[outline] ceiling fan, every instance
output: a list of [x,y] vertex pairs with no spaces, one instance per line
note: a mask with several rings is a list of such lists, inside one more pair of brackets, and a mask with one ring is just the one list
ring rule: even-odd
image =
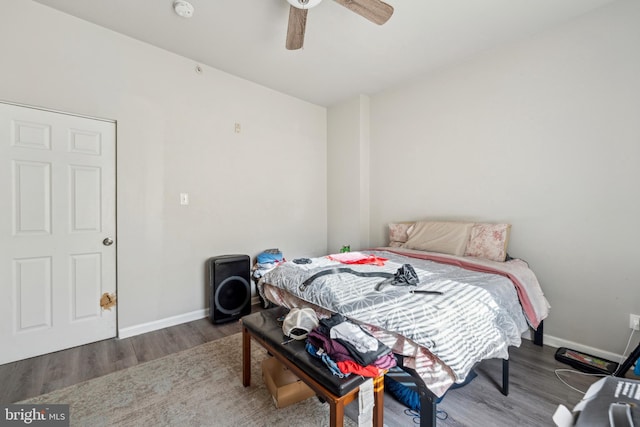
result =
[[[291,4],[290,8],[286,44],[286,48],[290,50],[294,50],[302,48],[304,40],[307,14],[308,10],[321,2],[323,0],[286,0]],[[336,2],[374,23],[381,25],[385,23],[392,15],[394,10],[392,6],[380,0],[333,0]]]

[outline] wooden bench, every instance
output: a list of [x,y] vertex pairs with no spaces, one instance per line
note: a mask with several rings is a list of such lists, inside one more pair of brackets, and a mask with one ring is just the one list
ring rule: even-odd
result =
[[[362,377],[357,375],[351,375],[345,378],[334,376],[328,368],[318,359],[306,352],[304,341],[294,341],[284,344],[286,339],[282,331],[282,322],[277,320],[288,312],[282,306],[244,316],[241,320],[243,327],[243,386],[250,386],[251,376],[251,338],[258,342],[271,354],[294,373],[320,397],[329,403],[330,409],[330,427],[343,427],[345,406],[357,398],[360,385],[366,380]],[[383,427],[384,391],[383,375],[374,378],[374,402],[373,425],[377,427]]]

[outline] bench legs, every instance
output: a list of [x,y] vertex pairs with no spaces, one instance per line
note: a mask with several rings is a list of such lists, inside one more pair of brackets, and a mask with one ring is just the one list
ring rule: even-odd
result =
[[[330,406],[330,427],[343,427],[345,406],[357,398],[357,389],[343,396],[337,396],[325,389],[295,365],[292,364],[265,342],[256,337],[254,337],[261,345],[282,363],[289,367],[295,374],[328,402]],[[251,381],[251,340],[252,336],[249,330],[243,326],[242,339],[242,383],[244,387],[249,386]],[[381,374],[381,376],[374,378],[374,402],[373,425],[378,427],[383,427],[384,401],[384,378]]]
[[373,379],[374,396],[373,423],[374,426],[383,426],[384,412],[384,375],[381,375]]
[[330,400],[328,402],[330,406],[330,427],[343,427],[344,411],[344,401],[342,400],[338,401],[334,401]]
[[242,382],[244,387],[249,386],[251,381],[251,336],[247,329],[243,327],[242,340]]

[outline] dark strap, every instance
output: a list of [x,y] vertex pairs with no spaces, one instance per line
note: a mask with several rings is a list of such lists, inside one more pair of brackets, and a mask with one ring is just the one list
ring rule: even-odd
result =
[[421,290],[411,290],[410,293],[413,294],[422,294],[439,295],[443,295],[443,292],[439,291]]
[[371,277],[394,278],[395,274],[391,273],[381,272],[362,272],[354,270],[350,268],[344,267],[336,267],[324,270],[323,270],[311,276],[302,283],[299,288],[300,291],[304,291],[313,281],[319,277],[331,274],[349,273],[357,276],[366,277]]

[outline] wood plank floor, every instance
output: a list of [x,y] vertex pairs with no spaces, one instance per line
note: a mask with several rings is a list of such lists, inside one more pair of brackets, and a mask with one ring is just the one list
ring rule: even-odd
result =
[[[238,321],[213,326],[207,318],[124,339],[111,339],[7,364],[0,366],[0,403],[5,404],[19,401],[142,363],[242,331]],[[534,346],[529,340],[524,340],[521,347],[510,349],[510,395],[505,397],[498,391],[502,373],[500,360],[483,361],[476,369],[478,376],[469,385],[449,392],[438,408],[446,412],[447,420],[438,421],[438,426],[552,426],[551,416],[557,405],[562,403],[571,408],[581,399],[582,394],[569,388],[556,377],[555,370],[570,368],[554,359],[555,348]],[[415,425],[413,418],[405,413],[405,408],[388,395],[385,399],[385,424],[389,426]],[[578,389],[585,390],[598,378],[569,373],[564,375],[567,381]],[[253,306],[254,311],[261,309],[257,306]]]
[[[195,321],[124,339],[110,339],[19,361],[0,365],[0,404],[12,403],[32,397],[142,363],[209,342],[242,331],[238,321],[228,323],[213,325],[207,317]],[[258,306],[254,306],[253,310],[259,310]]]

